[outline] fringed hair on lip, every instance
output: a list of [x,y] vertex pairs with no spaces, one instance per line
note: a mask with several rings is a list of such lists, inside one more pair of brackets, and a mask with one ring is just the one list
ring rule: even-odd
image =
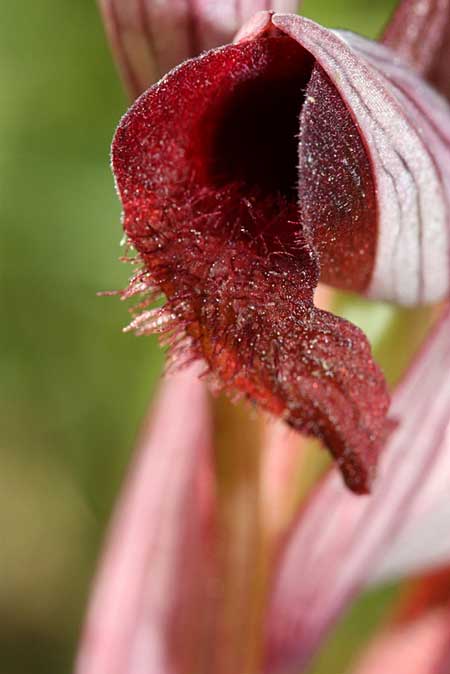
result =
[[233,395],[237,391],[301,432],[310,433],[322,439],[336,457],[349,486],[357,492],[368,491],[383,433],[388,400],[383,377],[371,358],[370,347],[360,331],[347,322],[313,306],[313,293],[319,279],[320,259],[312,227],[303,225],[298,204],[298,145],[300,118],[314,64],[312,57],[294,40],[279,34],[212,51],[179,67],[139,99],[120,125],[113,146],[113,165],[124,208],[124,228],[143,265],[136,287],[143,282],[160,291],[166,298],[164,309],[149,310],[144,297],[143,313],[132,325],[141,333],[158,331],[170,335],[171,359],[202,359],[223,389]]

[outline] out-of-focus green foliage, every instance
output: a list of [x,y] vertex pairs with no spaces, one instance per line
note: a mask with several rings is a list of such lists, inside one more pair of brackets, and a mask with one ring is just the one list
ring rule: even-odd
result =
[[[2,90],[0,114],[0,221],[1,233],[0,296],[2,315],[0,401],[0,518],[2,526],[0,589],[0,674],[59,674],[69,671],[88,586],[105,524],[138,427],[161,368],[162,356],[153,339],[138,339],[120,332],[127,319],[126,307],[114,298],[96,298],[96,290],[123,288],[130,270],[118,263],[120,237],[119,208],[110,173],[108,155],[113,130],[126,105],[105,41],[94,0],[42,0],[23,4],[2,0],[0,28],[0,79]],[[387,16],[392,0],[349,0],[339,3],[328,0],[306,0],[304,13],[326,24],[351,28],[374,36]],[[352,643],[345,628],[340,633],[340,650]],[[320,672],[342,674],[328,662]]]
[[120,215],[107,157],[114,126],[127,107],[103,35],[95,2],[88,0],[41,0],[37,3],[2,2],[0,29],[0,78],[1,84],[0,145],[1,306],[2,310],[0,404],[1,425],[0,464],[0,515],[2,530],[0,588],[1,674],[68,672],[99,540],[135,436],[162,361],[154,340],[140,340],[120,332],[128,319],[126,307],[114,298],[97,298],[96,291],[124,287],[130,269],[119,263]]

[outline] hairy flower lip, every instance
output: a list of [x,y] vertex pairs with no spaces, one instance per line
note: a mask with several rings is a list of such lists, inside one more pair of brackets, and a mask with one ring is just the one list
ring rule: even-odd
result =
[[[428,110],[437,97],[412,73],[397,61],[382,74],[380,64],[389,52],[351,34],[333,32],[295,15],[267,13],[257,15],[242,31],[236,45],[213,50],[178,67],[140,98],[120,124],[113,145],[113,166],[124,209],[124,227],[145,266],[137,280],[153,287],[143,306],[150,303],[155,287],[169,299],[165,309],[143,314],[136,322],[140,332],[171,332],[172,355],[205,360],[216,382],[227,392],[237,391],[298,430],[318,436],[332,451],[348,485],[356,492],[368,492],[378,453],[386,434],[387,392],[379,369],[373,363],[367,342],[355,327],[313,307],[312,299],[319,272],[329,282],[407,305],[435,301],[448,293],[450,274],[447,194],[450,187],[450,151],[444,140],[448,106],[441,100],[437,112]],[[295,137],[300,113],[298,207],[295,196]]]
[[[317,281],[317,254],[313,246],[314,233],[306,219],[301,231],[289,167],[295,131],[299,103],[292,97],[300,94],[306,77],[335,91],[320,69],[312,68],[307,50],[295,39],[270,29],[268,36],[212,51],[179,67],[139,99],[120,124],[113,145],[113,166],[124,209],[124,226],[144,265],[143,275],[169,298],[166,313],[174,319],[164,325],[187,358],[204,358],[218,383],[228,392],[237,390],[270,412],[283,417],[294,429],[320,437],[334,454],[348,484],[355,492],[366,493],[373,478],[378,450],[384,440],[388,398],[381,373],[371,359],[370,349],[363,335],[349,323],[313,308],[312,293]],[[318,237],[327,236],[332,248],[331,261],[350,248],[329,234],[330,212],[338,214],[344,203],[343,220],[350,232],[355,222],[350,204],[362,205],[370,184],[369,166],[359,173],[366,159],[356,130],[341,151],[349,153],[349,166],[359,151],[358,182],[351,184],[351,173],[343,173],[350,190],[324,208],[325,224]],[[335,98],[333,110],[352,130],[353,124],[344,105]],[[316,149],[307,131],[314,115],[305,118],[302,148]],[[335,134],[324,149],[333,161],[332,143],[341,141]],[[154,319],[146,326],[144,318],[139,330],[154,330]],[[314,97],[305,94],[304,108],[315,103]],[[274,100],[288,95],[282,106],[274,107]],[[273,25],[285,15],[269,15]],[[308,183],[302,201],[308,205]],[[231,235],[227,233],[228,222],[234,222]]]

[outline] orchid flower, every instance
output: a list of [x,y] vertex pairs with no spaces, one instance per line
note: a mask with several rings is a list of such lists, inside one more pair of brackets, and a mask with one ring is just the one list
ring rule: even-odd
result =
[[[115,515],[91,601],[77,663],[77,674],[290,673],[304,671],[328,632],[356,594],[374,582],[450,563],[450,539],[436,545],[436,515],[445,533],[448,516],[450,405],[450,309],[444,304],[450,293],[449,231],[450,169],[449,42],[450,4],[449,0],[403,0],[378,44],[345,31],[333,31],[289,12],[291,3],[254,14],[238,31],[233,44],[198,52],[230,40],[240,21],[260,8],[258,2],[129,2],[114,0],[101,3],[113,48],[132,97],[142,94],[121,121],[113,141],[112,162],[129,246],[136,251],[137,270],[122,298],[141,296],[130,327],[139,334],[159,333],[167,346],[173,375],[165,382],[151,422],[145,425],[137,456]],[[403,306],[436,305],[439,318],[391,396],[364,332],[332,312],[318,282]],[[448,612],[441,609],[413,633],[431,644],[432,658],[406,662],[397,626],[377,640],[358,673],[386,671],[386,662],[398,663],[417,674],[440,674],[450,650],[446,631]],[[299,487],[292,478],[298,455],[309,456],[305,436],[314,436],[330,451],[336,465],[289,510],[282,501]],[[256,410],[209,401],[206,387],[251,404]],[[146,86],[172,65],[191,56],[147,90]],[[429,545],[410,546],[423,531],[431,535]]]

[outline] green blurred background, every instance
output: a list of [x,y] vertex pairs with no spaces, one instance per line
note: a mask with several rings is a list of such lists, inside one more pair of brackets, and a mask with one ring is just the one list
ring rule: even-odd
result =
[[[1,303],[3,322],[1,333],[1,369],[0,518],[2,525],[0,588],[0,674],[59,674],[70,671],[77,635],[101,537],[138,428],[160,372],[162,359],[154,339],[121,334],[128,317],[126,307],[114,298],[97,298],[97,290],[124,288],[130,269],[118,262],[120,237],[119,211],[109,167],[109,147],[114,128],[127,105],[108,51],[94,0],[42,0],[17,4],[1,0],[0,43],[0,75],[3,94],[0,112],[0,153]],[[388,15],[394,0],[305,0],[305,14],[328,25],[349,28],[374,36]],[[340,674],[350,645],[379,616],[386,594],[369,598],[357,607],[315,673]]]

